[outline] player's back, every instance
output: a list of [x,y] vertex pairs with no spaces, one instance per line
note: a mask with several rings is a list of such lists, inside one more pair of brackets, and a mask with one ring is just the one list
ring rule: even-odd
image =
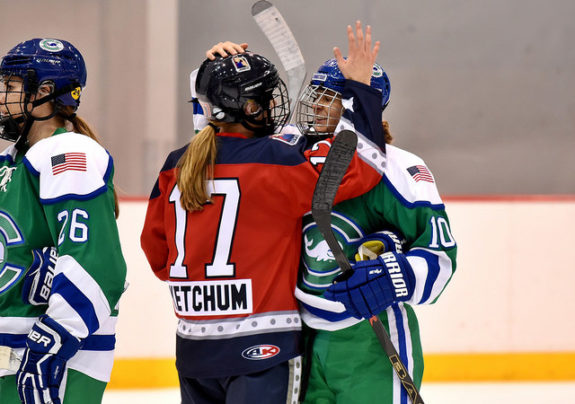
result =
[[[218,153],[213,180],[207,181],[212,200],[201,211],[185,212],[179,202],[180,195],[176,183],[177,178],[176,165],[185,148],[172,153],[161,173],[157,188],[152,195],[151,202],[160,194],[164,194],[163,219],[167,234],[174,234],[176,237],[167,237],[169,267],[164,277],[171,282],[197,282],[196,293],[187,293],[180,298],[178,314],[181,318],[214,318],[259,313],[298,310],[293,294],[296,280],[301,236],[301,217],[310,207],[315,182],[311,180],[314,170],[303,155],[304,139],[296,138],[290,143],[284,138],[244,138],[237,134],[219,134],[218,139]],[[222,296],[214,305],[205,295],[212,289]],[[275,290],[273,294],[267,293],[271,289]]]

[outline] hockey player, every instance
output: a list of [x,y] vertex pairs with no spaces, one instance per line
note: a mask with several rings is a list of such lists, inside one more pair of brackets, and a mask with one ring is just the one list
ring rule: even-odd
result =
[[[205,61],[200,68],[195,86],[198,98],[210,123],[193,138],[189,145],[170,153],[151,195],[141,240],[143,249],[156,276],[169,284],[179,322],[177,333],[176,360],[183,403],[277,403],[297,400],[301,370],[299,362],[301,322],[294,294],[300,257],[302,215],[310,209],[312,196],[318,174],[316,163],[322,164],[330,143],[325,142],[306,152],[305,138],[297,135],[271,135],[279,131],[287,118],[287,93],[275,67],[261,55],[246,53]],[[338,199],[356,196],[372,188],[381,178],[380,171],[372,169],[381,163],[381,154],[360,135],[359,141],[363,148],[355,157],[343,182]],[[377,102],[379,94],[365,85],[350,89],[358,100],[353,106],[379,121],[380,113],[362,107]],[[361,64],[362,79],[371,75],[371,61],[358,60]]]
[[[332,225],[338,241],[353,264],[353,275],[346,280],[337,278],[341,271],[310,214],[303,218],[303,264],[296,295],[300,301],[308,346],[306,361],[308,387],[304,403],[408,403],[408,398],[367,319],[378,314],[416,385],[420,387],[423,371],[423,358],[417,319],[412,306],[434,303],[447,285],[456,267],[456,244],[450,230],[448,218],[433,176],[421,158],[388,143],[385,148],[387,158],[384,178],[374,189],[359,197],[336,205],[332,214]],[[307,135],[330,136],[342,114],[342,108],[349,100],[344,93],[344,76],[338,66],[345,68],[341,54],[323,64],[313,76],[298,103],[296,117],[300,130]],[[389,101],[389,81],[381,68],[375,65],[371,86],[382,90],[378,104],[382,113]],[[388,123],[383,122],[386,143],[391,141]]]
[[76,113],[86,80],[86,69],[81,53],[67,41],[55,39],[33,39],[18,44],[1,59],[0,67],[0,137],[14,143],[0,154],[0,398],[1,404],[100,403],[112,369],[118,301],[124,289],[126,269],[120,246],[116,223],[117,203],[112,181],[114,170],[111,156],[97,141],[91,128]]

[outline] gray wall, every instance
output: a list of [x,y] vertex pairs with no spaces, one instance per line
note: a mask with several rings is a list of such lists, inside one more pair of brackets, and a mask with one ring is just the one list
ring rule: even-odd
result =
[[[299,42],[310,72],[331,56],[333,45],[347,50],[345,27],[358,19],[373,26],[374,37],[383,41],[378,62],[384,66],[392,82],[391,103],[385,113],[396,139],[395,144],[422,156],[434,172],[441,194],[575,194],[575,182],[570,163],[575,143],[575,50],[572,43],[575,37],[575,2],[568,0],[481,0],[390,1],[274,0]],[[149,5],[163,0],[55,0],[51,2],[26,0],[0,0],[0,49],[3,53],[20,40],[38,36],[60,36],[77,44],[84,54],[89,67],[89,77],[80,112],[94,124],[116,161],[118,186],[128,195],[147,195],[167,150],[158,147],[159,158],[151,159],[143,136],[155,115],[160,121],[170,115],[146,102],[154,95],[149,80],[164,80],[149,75],[154,58],[150,53]],[[176,133],[158,133],[172,148],[186,143],[193,129],[189,99],[188,73],[203,60],[204,51],[214,43],[228,39],[248,42],[251,49],[266,55],[279,65],[279,60],[251,18],[252,0],[176,0],[177,19],[167,22],[167,29],[176,25],[179,35],[176,60],[177,84],[172,100],[166,99],[166,105],[176,105]]]
[[[391,103],[383,116],[390,122],[396,145],[422,156],[434,172],[441,194],[498,194],[521,193],[554,194],[575,193],[575,180],[570,163],[575,146],[575,24],[575,2],[568,0],[481,0],[388,1],[276,0],[275,4],[290,25],[299,42],[310,72],[331,56],[333,45],[347,50],[346,26],[359,19],[373,27],[374,38],[381,40],[382,46],[378,60],[390,77],[392,88]],[[277,63],[274,53],[250,17],[250,1],[211,0],[209,10],[202,9],[202,1],[182,1],[180,16],[182,23],[180,31],[187,42],[180,44],[180,69],[185,70],[202,61],[202,51],[214,42],[229,39],[248,42],[253,50],[268,55]],[[190,127],[190,118],[185,116],[182,105],[179,122],[181,128]]]

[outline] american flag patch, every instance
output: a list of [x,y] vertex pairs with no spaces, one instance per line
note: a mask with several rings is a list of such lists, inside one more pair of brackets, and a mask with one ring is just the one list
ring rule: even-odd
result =
[[422,165],[417,165],[407,168],[407,170],[411,176],[415,179],[416,182],[423,181],[434,183],[434,181],[433,177],[431,173],[427,168],[426,166]]
[[293,146],[293,145],[297,144],[302,135],[297,134],[275,134],[270,136],[272,139],[281,141],[282,142]]
[[52,173],[56,175],[66,171],[87,171],[86,158],[86,153],[71,152],[57,155],[51,157]]

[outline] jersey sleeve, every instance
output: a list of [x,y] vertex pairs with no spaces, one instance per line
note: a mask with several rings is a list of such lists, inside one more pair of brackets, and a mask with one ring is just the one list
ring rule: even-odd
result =
[[414,271],[416,282],[415,292],[408,303],[413,304],[430,304],[436,301],[447,285],[456,269],[457,244],[452,234],[448,216],[438,191],[433,175],[423,160],[412,154],[393,147],[388,147],[389,163],[385,179],[385,186],[377,187],[374,191],[363,196],[364,202],[376,217],[385,218],[384,228],[389,225],[399,230],[406,238],[406,256]]
[[362,83],[346,79],[342,96],[342,105],[344,110],[335,131],[336,136],[342,130],[353,130],[357,135],[358,140],[357,149],[357,156],[363,163],[368,165],[376,172],[382,176],[385,171],[387,162],[385,139],[382,123],[381,94],[378,90]]
[[104,148],[87,136],[71,133],[66,133],[42,140],[32,147],[25,156],[24,162],[30,174],[30,180],[38,191],[38,196],[44,211],[54,243],[58,250],[58,258],[47,313],[79,339],[95,333],[111,314],[115,314],[116,306],[125,288],[126,266],[121,250],[114,209],[115,203],[113,184],[113,160]]
[[342,105],[344,109],[341,119],[336,128],[336,134],[340,131],[346,129],[354,131],[358,134],[358,141],[375,144],[383,150],[385,150],[385,139],[382,124],[381,92],[365,84],[351,80],[346,80],[342,94]]
[[[345,173],[337,192],[334,202],[335,204],[345,200],[354,198],[370,190],[378,184],[382,177],[386,159],[384,155],[377,146],[373,146],[365,144],[361,149],[358,142],[358,147]],[[303,199],[306,204],[305,214],[311,207],[311,199],[318,178],[328,154],[334,140],[333,138],[324,140],[314,143],[310,149],[304,151],[304,155],[307,160],[309,169],[316,171],[314,175],[310,175],[306,177],[302,177],[302,183],[292,182],[293,192],[301,193],[305,189],[310,190]]]

